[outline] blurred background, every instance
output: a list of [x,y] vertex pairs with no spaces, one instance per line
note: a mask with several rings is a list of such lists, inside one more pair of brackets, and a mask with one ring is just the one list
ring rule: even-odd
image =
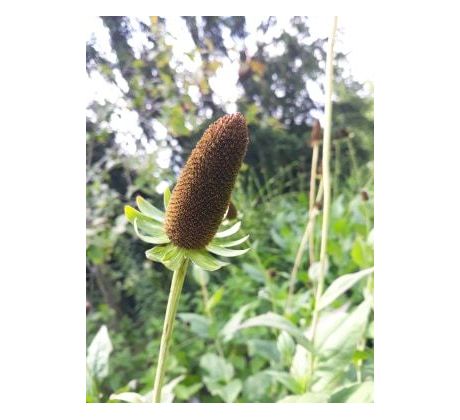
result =
[[[151,390],[171,275],[162,265],[144,259],[147,246],[136,238],[123,216],[123,205],[132,204],[138,193],[160,207],[165,186],[173,187],[181,166],[209,123],[226,113],[243,112],[248,122],[251,142],[232,197],[245,232],[251,234],[251,251],[220,271],[207,274],[190,271],[181,299],[166,379],[170,384],[171,401],[185,402],[275,402],[289,395],[303,395],[309,379],[300,351],[291,338],[269,328],[232,332],[230,323],[270,311],[284,316],[305,331],[311,322],[316,267],[305,254],[299,269],[290,310],[285,314],[289,278],[308,216],[312,149],[310,139],[315,120],[323,121],[325,59],[330,18],[308,17],[95,17],[88,21],[86,48],[87,94],[86,130],[87,168],[87,219],[86,312],[88,352],[92,364],[87,370],[87,402],[108,402],[111,394],[131,391],[145,393]],[[328,248],[329,266],[326,280],[373,266],[373,109],[372,56],[365,37],[351,19],[339,19],[335,65],[331,163],[333,200]],[[373,323],[371,314],[358,325],[363,334],[351,336],[342,330],[336,344],[338,358],[316,392],[331,396],[347,385],[373,378]],[[330,312],[338,319],[359,304],[367,287],[364,281],[338,298]],[[318,252],[322,215],[314,230]],[[95,357],[93,344],[95,337],[99,348]]]

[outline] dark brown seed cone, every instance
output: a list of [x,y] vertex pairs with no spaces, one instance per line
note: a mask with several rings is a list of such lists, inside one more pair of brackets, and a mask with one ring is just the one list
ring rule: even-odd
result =
[[318,120],[315,119],[314,122],[312,129],[310,140],[310,146],[314,147],[313,146],[313,145],[319,143],[321,140],[321,126]]
[[237,213],[238,213],[236,208],[232,201],[230,201],[226,217],[228,220],[232,220],[237,218]]
[[369,195],[367,191],[365,190],[361,190],[360,194],[361,194],[362,201],[368,201],[369,199]]
[[166,233],[173,244],[180,247],[190,249],[199,249],[205,247],[213,238],[216,233],[226,211],[238,172],[246,152],[249,139],[246,121],[242,114],[237,113],[222,117],[209,126],[192,152],[181,173],[170,199],[166,213],[165,225]]

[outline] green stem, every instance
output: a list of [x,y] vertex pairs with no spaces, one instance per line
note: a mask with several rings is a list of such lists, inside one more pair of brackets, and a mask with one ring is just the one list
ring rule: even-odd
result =
[[352,165],[352,169],[353,179],[356,179],[359,186],[360,182],[360,173],[357,162],[356,158],[356,154],[350,137],[348,135],[346,138],[347,146],[349,150],[349,153]]
[[153,391],[153,402],[157,403],[161,402],[161,393],[165,372],[168,351],[172,336],[173,328],[179,300],[186,273],[189,259],[184,257],[183,261],[178,269],[174,271],[166,311],[162,335],[161,339],[159,356]]
[[[288,293],[285,303],[285,313],[288,314],[290,310],[291,302],[293,296],[295,283],[297,280],[298,273],[302,259],[304,253],[307,246],[308,241],[313,235],[314,223],[319,212],[318,208],[314,205],[308,215],[308,221],[305,228],[296,256],[289,280]],[[323,184],[321,180],[320,182],[316,198],[315,203],[321,201],[322,196],[323,192]]]
[[[331,136],[332,114],[333,69],[334,46],[337,24],[337,17],[334,17],[329,38],[326,66],[326,87],[325,110],[325,120],[323,136],[323,148],[322,167],[324,195],[320,257],[320,270],[317,288],[315,298],[315,305],[313,314],[311,340],[314,346],[317,327],[320,317],[320,312],[318,305],[324,288],[327,253],[327,245],[329,224],[330,212],[331,190],[330,169]],[[310,362],[310,387],[312,383],[315,366],[315,357],[311,353]]]
[[[315,141],[313,145],[312,159],[311,168],[310,189],[309,204],[309,215],[311,215],[315,206],[315,200],[316,178],[316,171],[318,163],[319,149],[319,142]],[[310,234],[309,243],[309,265],[311,266],[315,260],[314,234]],[[312,223],[312,230],[314,230],[314,220]]]

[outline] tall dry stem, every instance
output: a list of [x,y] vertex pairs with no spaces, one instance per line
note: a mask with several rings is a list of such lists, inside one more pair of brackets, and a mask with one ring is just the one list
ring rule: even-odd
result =
[[[315,304],[312,323],[311,341],[314,346],[315,344],[316,331],[320,317],[319,303],[324,287],[327,256],[327,245],[329,224],[330,212],[331,190],[330,167],[331,139],[332,113],[333,72],[333,68],[334,48],[337,24],[337,17],[335,16],[332,22],[328,45],[326,67],[326,87],[325,110],[325,118],[323,138],[322,175],[324,194],[320,257],[320,266],[318,283],[315,296]],[[310,358],[310,387],[312,382],[315,366],[315,356],[312,354]]]
[[[313,235],[313,231],[314,225],[316,218],[319,213],[319,210],[317,206],[313,206],[312,210],[308,213],[308,221],[305,228],[296,256],[295,261],[291,273],[289,281],[288,295],[286,300],[285,307],[285,313],[288,313],[290,309],[294,288],[298,273],[301,263],[303,255],[307,246],[308,241]],[[323,188],[323,184],[321,180],[318,191],[315,202],[319,202],[322,200]]]

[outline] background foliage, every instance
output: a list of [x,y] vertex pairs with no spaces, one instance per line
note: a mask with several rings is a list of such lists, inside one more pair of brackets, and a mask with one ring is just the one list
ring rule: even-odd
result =
[[[94,91],[87,106],[87,342],[87,402],[120,402],[109,396],[122,393],[129,402],[133,391],[144,394],[151,391],[171,273],[144,257],[145,245],[136,239],[123,217],[123,204],[133,203],[137,193],[161,206],[161,190],[166,184],[173,185],[179,169],[208,124],[232,108],[214,93],[213,77],[229,63],[237,64],[238,75],[236,108],[248,119],[251,143],[233,197],[253,249],[222,270],[208,274],[190,270],[180,302],[166,380],[165,401],[190,402],[275,402],[279,401],[332,402],[367,402],[372,400],[373,366],[373,276],[369,273],[335,282],[318,330],[321,352],[317,371],[312,378],[308,368],[310,353],[302,344],[302,336],[310,330],[317,266],[308,262],[308,251],[301,262],[291,306],[286,310],[289,277],[308,216],[308,193],[311,159],[309,140],[314,117],[321,114],[322,106],[311,93],[323,86],[326,39],[312,39],[307,17],[292,17],[289,27],[280,27],[274,17],[262,19],[256,34],[250,34],[244,17],[182,17],[183,37],[188,37],[194,47],[179,55],[175,49],[178,42],[170,32],[167,18],[101,17],[101,29],[87,40],[86,62],[89,83],[110,93],[103,98]],[[327,286],[344,275],[373,267],[373,93],[345,75],[346,58],[338,53],[336,60],[332,158],[333,200],[328,256]],[[255,53],[248,53],[249,36],[256,37]],[[314,234],[319,247],[321,213]]]

